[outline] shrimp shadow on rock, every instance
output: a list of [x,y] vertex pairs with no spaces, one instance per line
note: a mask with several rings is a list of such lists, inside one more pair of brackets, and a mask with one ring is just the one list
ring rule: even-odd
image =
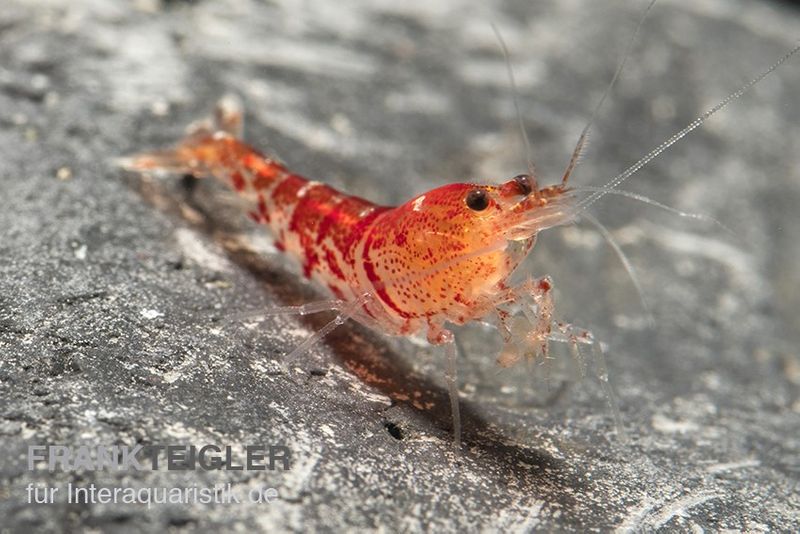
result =
[[[448,392],[445,386],[415,371],[404,358],[400,357],[386,340],[354,321],[348,321],[325,338],[324,342],[341,365],[365,384],[378,390],[390,398],[393,404],[382,411],[383,427],[390,436],[400,441],[419,433],[435,436],[447,445],[452,438],[452,422]],[[297,305],[321,298],[314,290],[273,258],[262,254],[243,244],[236,236],[243,236],[246,221],[232,203],[225,207],[225,193],[209,180],[201,180],[187,175],[184,179],[146,179],[136,173],[124,173],[127,183],[149,203],[163,212],[178,217],[222,247],[231,261],[266,285],[282,305]],[[562,467],[563,461],[540,449],[520,445],[484,417],[473,403],[461,399],[462,437],[465,456],[475,453],[482,459],[492,458],[489,462],[481,460],[469,463],[495,477],[499,469],[503,476],[512,476],[538,491],[556,491],[565,484],[586,491],[588,482],[582,479],[565,478]],[[330,312],[293,317],[312,331],[318,330],[331,319]],[[301,361],[299,366],[312,378],[327,371]]]

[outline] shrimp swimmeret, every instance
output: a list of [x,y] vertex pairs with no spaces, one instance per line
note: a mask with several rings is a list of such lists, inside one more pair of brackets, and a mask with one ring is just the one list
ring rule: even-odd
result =
[[338,316],[289,354],[291,360],[347,319],[353,319],[381,333],[397,336],[424,334],[431,344],[444,346],[447,357],[447,375],[453,418],[455,447],[460,447],[460,424],[456,370],[457,347],[448,325],[491,319],[498,328],[505,342],[497,361],[503,366],[511,366],[522,358],[547,357],[549,341],[567,342],[576,356],[580,357],[580,345],[589,346],[597,358],[596,365],[607,397],[610,393],[601,349],[591,333],[555,319],[551,280],[547,276],[510,286],[509,277],[532,250],[539,231],[575,221],[589,205],[607,193],[616,193],[615,187],[800,50],[797,46],[769,69],[663,143],[603,188],[585,189],[586,197],[568,186],[568,180],[586,135],[582,135],[565,175],[560,183],[540,188],[532,174],[521,174],[498,185],[482,183],[457,183],[433,189],[397,207],[382,206],[301,177],[241,140],[242,110],[234,98],[221,99],[213,119],[194,125],[185,139],[173,148],[122,159],[121,166],[138,172],[159,171],[214,177],[231,186],[250,206],[250,218],[269,227],[278,248],[299,261],[305,275],[329,290],[334,299],[265,312],[308,314],[334,309]]

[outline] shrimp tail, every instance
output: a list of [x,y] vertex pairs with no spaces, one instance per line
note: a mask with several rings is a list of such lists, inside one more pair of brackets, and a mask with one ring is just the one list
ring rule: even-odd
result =
[[112,161],[116,166],[128,171],[135,172],[161,172],[173,174],[195,174],[195,170],[181,154],[179,150],[162,150],[143,153],[117,158]]
[[186,135],[172,148],[147,152],[115,159],[114,163],[121,168],[135,172],[160,172],[174,174],[190,174],[200,177],[214,174],[211,163],[220,163],[221,154],[232,142],[241,139],[243,131],[243,111],[241,102],[238,97],[229,94],[222,97],[218,102],[212,115],[189,125],[186,130]]
[[190,125],[185,136],[171,148],[153,151],[117,159],[115,163],[124,169],[135,172],[150,172],[189,175],[197,177],[213,177],[233,188],[236,192],[258,203],[258,215],[255,219],[265,221],[269,219],[266,212],[267,193],[283,178],[291,174],[281,163],[263,155],[241,139],[243,128],[243,111],[239,99],[228,94],[218,101],[213,114],[209,117]]

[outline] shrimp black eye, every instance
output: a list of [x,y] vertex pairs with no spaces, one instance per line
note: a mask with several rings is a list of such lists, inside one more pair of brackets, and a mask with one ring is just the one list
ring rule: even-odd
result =
[[487,194],[485,190],[481,189],[474,189],[468,193],[465,200],[468,207],[475,211],[481,211],[487,208],[489,203],[489,199]]
[[521,174],[513,178],[513,181],[516,182],[521,194],[527,196],[533,191],[533,186],[530,175]]

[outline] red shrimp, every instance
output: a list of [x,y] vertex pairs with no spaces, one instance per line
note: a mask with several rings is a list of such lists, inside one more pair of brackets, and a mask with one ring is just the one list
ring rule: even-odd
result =
[[[238,139],[242,112],[230,97],[219,103],[214,121],[196,125],[175,149],[138,155],[119,162],[127,169],[137,171],[166,171],[219,178],[250,202],[249,217],[270,227],[278,248],[298,260],[305,275],[329,290],[336,299],[311,308],[294,310],[300,313],[334,308],[341,312],[337,324],[350,317],[384,334],[406,336],[424,333],[431,344],[448,346],[450,382],[454,383],[455,343],[446,323],[462,324],[496,314],[507,344],[500,361],[504,366],[515,362],[521,349],[546,351],[552,328],[551,281],[546,277],[509,288],[506,280],[532,249],[539,231],[574,220],[576,198],[564,182],[540,189],[532,176],[523,173],[500,185],[460,183],[437,188],[396,207],[381,206],[290,172],[285,166]],[[517,336],[507,307],[528,299],[529,328],[523,337]],[[568,325],[559,324],[561,334],[572,335]],[[452,401],[457,414],[457,396]]]
[[[218,178],[239,193],[250,205],[249,216],[256,222],[269,226],[278,248],[299,261],[304,274],[331,292],[334,299],[273,311],[303,314],[327,310],[338,311],[336,318],[287,356],[290,360],[344,321],[351,318],[379,332],[397,336],[424,334],[430,343],[446,347],[447,371],[456,450],[460,449],[460,425],[454,336],[447,326],[492,318],[506,343],[497,361],[507,367],[524,357],[547,356],[549,341],[569,342],[574,355],[580,357],[579,344],[591,345],[597,358],[595,365],[608,398],[611,393],[601,349],[589,332],[555,320],[551,280],[547,276],[510,286],[508,279],[533,248],[539,231],[573,222],[592,203],[607,193],[622,193],[613,189],[728,103],[754,85],[800,49],[800,45],[758,77],[741,88],[601,188],[584,188],[592,193],[581,200],[567,182],[585,140],[586,127],[561,182],[540,189],[533,175],[524,173],[499,184],[458,183],[436,188],[396,207],[382,206],[297,175],[241,140],[242,112],[235,98],[222,99],[213,119],[193,126],[185,139],[172,149],[142,154],[121,160],[120,165],[136,172],[162,171]],[[614,412],[620,430],[619,415]]]

